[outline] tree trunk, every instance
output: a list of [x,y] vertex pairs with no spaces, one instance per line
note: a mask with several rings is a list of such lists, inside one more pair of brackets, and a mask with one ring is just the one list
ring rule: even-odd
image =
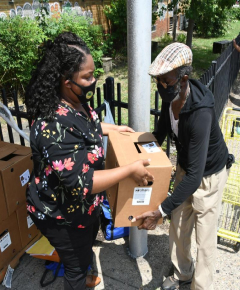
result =
[[194,23],[194,19],[189,19],[188,23],[187,34],[186,45],[188,45],[191,49],[192,47],[192,41],[193,33]]
[[176,42],[177,34],[176,36],[177,22],[177,5],[176,5],[173,10],[173,30],[172,32],[173,42]]

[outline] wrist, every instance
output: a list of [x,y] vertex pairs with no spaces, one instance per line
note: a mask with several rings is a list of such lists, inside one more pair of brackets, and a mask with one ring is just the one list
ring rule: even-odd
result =
[[158,209],[160,212],[163,218],[164,217],[168,215],[163,211],[163,210],[161,205],[159,205]]
[[162,215],[159,209],[158,209],[154,212],[154,216],[159,219],[163,216]]

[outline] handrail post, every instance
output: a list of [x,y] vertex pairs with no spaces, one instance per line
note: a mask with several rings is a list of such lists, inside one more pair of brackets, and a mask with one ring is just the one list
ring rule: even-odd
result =
[[212,61],[213,69],[213,79],[212,88],[212,92],[214,96],[215,99],[215,85],[216,75],[217,61],[213,60],[215,61]]
[[115,121],[115,109],[114,102],[115,98],[114,83],[114,78],[112,77],[108,77],[108,79],[107,77],[105,81],[106,83],[106,94],[105,98],[106,100],[109,104],[114,121]]

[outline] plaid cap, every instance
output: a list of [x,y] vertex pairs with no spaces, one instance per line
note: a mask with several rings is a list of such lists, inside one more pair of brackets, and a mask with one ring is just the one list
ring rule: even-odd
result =
[[149,75],[154,76],[159,76],[167,73],[179,67],[184,66],[190,66],[192,63],[192,52],[190,48],[186,45],[182,43],[175,42],[165,47],[159,54],[150,66],[148,72]]

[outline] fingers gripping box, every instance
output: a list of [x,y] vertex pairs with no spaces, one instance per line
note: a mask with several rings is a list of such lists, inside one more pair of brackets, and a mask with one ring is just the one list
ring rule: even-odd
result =
[[[121,133],[113,131],[109,133],[106,161],[106,169],[110,169],[127,165],[141,159],[151,159],[150,165],[145,168],[153,175],[155,180],[152,185],[146,186],[140,186],[130,177],[121,181],[107,190],[107,198],[109,202],[115,227],[119,227],[138,226],[143,222],[139,220],[133,224],[130,219],[139,215],[147,211],[151,211],[156,210],[163,200],[167,197],[172,169],[172,164],[163,150],[162,150],[153,134],[140,132],[132,133],[123,132]],[[158,222],[161,223],[162,219]]]

